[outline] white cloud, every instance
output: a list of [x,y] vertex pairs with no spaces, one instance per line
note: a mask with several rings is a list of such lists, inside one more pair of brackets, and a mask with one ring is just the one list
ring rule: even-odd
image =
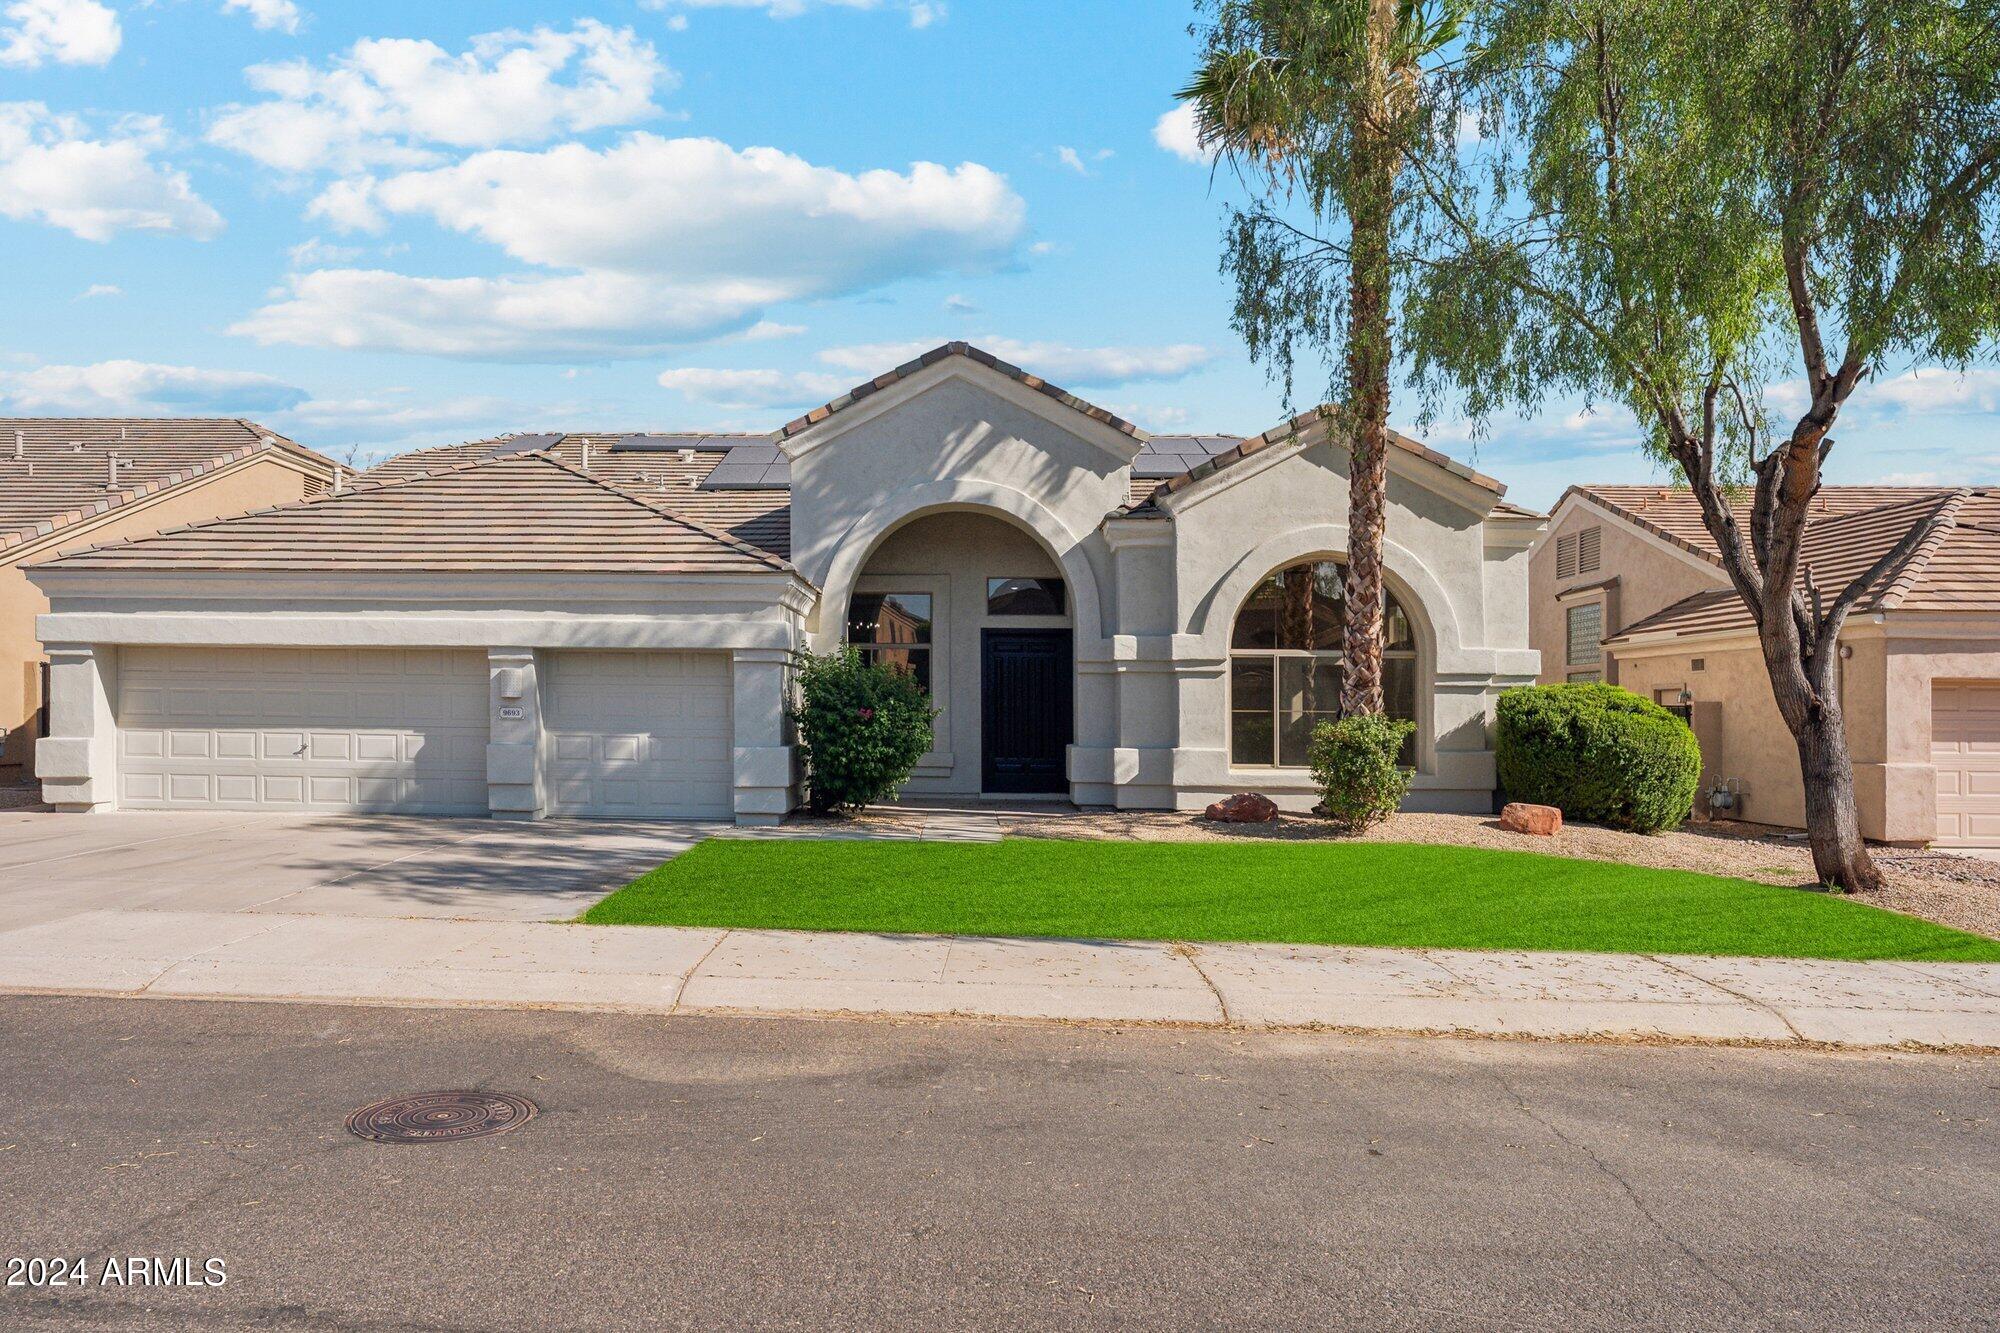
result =
[[1095,150],[1087,155],[1070,146],[1060,144],[1054,149],[1057,164],[1081,176],[1089,176],[1093,174],[1090,164],[1106,161],[1115,155],[1113,150],[1107,148]]
[[1884,404],[1909,413],[1940,412],[1991,412],[2000,410],[2000,369],[1975,369],[1960,371],[1933,367],[1913,369],[1873,385],[1863,385],[1850,401],[1856,407]]
[[362,250],[356,247],[342,246],[331,244],[318,237],[313,237],[292,247],[286,252],[289,265],[294,271],[348,263],[360,257]]
[[[376,206],[391,212],[426,215],[445,227],[479,236],[523,262],[560,267],[605,268],[766,285],[801,295],[823,295],[910,274],[995,266],[1010,255],[1024,223],[1026,206],[1001,175],[973,162],[953,168],[919,161],[906,174],[884,169],[849,174],[767,146],[740,150],[708,138],[666,139],[640,131],[601,151],[570,143],[537,153],[498,151],[475,154],[455,166],[393,175],[375,187]],[[580,206],[580,201],[615,201],[615,206]]]
[[256,29],[296,34],[304,16],[294,0],[223,0],[223,11],[247,14]]
[[[419,214],[493,244],[539,271],[492,278],[423,278],[376,271],[332,270],[294,277],[287,293],[236,327],[264,341],[500,358],[651,355],[664,346],[750,329],[777,303],[849,294],[917,274],[992,269],[1010,258],[1025,221],[1025,205],[1001,175],[974,163],[847,174],[768,147],[737,150],[712,139],[674,139],[638,132],[602,151],[571,143],[540,152],[485,151],[450,167],[394,175],[353,191],[363,200],[347,221],[373,223],[375,216]],[[337,222],[341,213],[323,194],[318,213]],[[579,201],[614,201],[615,207],[579,206]]]
[[743,341],[765,341],[792,338],[803,334],[808,330],[802,325],[781,323],[769,320],[760,320],[738,336]]
[[89,365],[49,365],[18,372],[0,372],[0,399],[14,412],[71,415],[255,415],[287,410],[307,401],[306,392],[268,375],[112,359]]
[[1214,161],[1216,154],[1201,144],[1194,104],[1183,103],[1158,117],[1153,128],[1153,139],[1157,146],[1188,162],[1200,165],[1208,165]]
[[793,372],[759,369],[736,370],[724,369],[685,368],[668,370],[658,377],[661,385],[696,401],[731,408],[770,407],[802,407],[829,400],[853,387],[847,376],[810,372]]
[[388,388],[371,397],[307,400],[278,417],[288,434],[328,444],[398,442],[441,434],[456,439],[518,428],[533,415],[531,408],[502,398],[480,395],[438,398],[403,388]]
[[262,342],[356,350],[385,350],[475,359],[525,361],[657,355],[671,346],[749,327],[765,302],[763,292],[721,285],[707,288],[676,285],[648,277],[599,272],[572,275],[441,278],[418,277],[378,270],[330,269],[294,275],[272,300],[229,330]]
[[978,313],[980,308],[966,296],[954,293],[946,297],[942,303],[942,307],[947,311],[955,314],[966,315]]
[[[814,10],[841,9],[864,11],[884,9],[900,11],[906,14],[911,28],[926,28],[943,19],[947,12],[946,6],[938,0],[790,0],[641,0],[641,8],[658,11],[681,11],[693,9],[726,9],[763,11],[774,19],[796,18]],[[684,14],[676,13],[676,19],[684,19]]]
[[[1214,361],[1216,352],[1199,344],[1079,347],[1049,342],[1031,342],[997,337],[972,339],[977,347],[1033,373],[1059,383],[1105,386],[1181,379]],[[936,340],[860,345],[828,349],[818,354],[821,361],[859,374],[876,374],[907,361],[947,340]]]
[[74,65],[105,65],[115,56],[122,43],[122,30],[116,12],[95,0],[11,0],[0,13],[0,65],[34,69],[47,62]]
[[412,166],[440,161],[439,147],[469,149],[546,142],[559,136],[639,121],[660,113],[652,97],[676,80],[653,46],[631,31],[585,18],[564,32],[542,26],[530,32],[504,31],[473,37],[469,50],[455,55],[428,40],[364,38],[324,67],[302,60],[252,66],[245,77],[270,100],[222,108],[210,125],[209,139],[279,170],[298,173]]
[[330,183],[311,201],[306,210],[307,219],[325,222],[334,229],[345,233],[362,232],[377,234],[387,229],[388,223],[374,203],[375,179],[366,176],[339,180]]
[[161,122],[155,117],[127,117],[96,134],[78,117],[53,115],[42,103],[0,101],[0,216],[56,226],[86,240],[103,242],[122,231],[133,230],[183,234],[206,240],[222,231],[223,218],[196,194],[185,173],[153,161],[151,156],[167,139]]
[[124,295],[123,288],[113,284],[92,284],[75,299],[82,300],[119,297]]

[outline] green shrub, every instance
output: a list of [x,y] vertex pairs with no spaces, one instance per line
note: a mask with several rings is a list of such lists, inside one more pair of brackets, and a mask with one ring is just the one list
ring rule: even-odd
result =
[[1652,833],[1679,825],[1689,816],[1697,789],[1701,762],[1698,745],[1689,727],[1668,710],[1627,690],[1601,683],[1525,687],[1503,693],[1498,704],[1497,764],[1500,784],[1508,799],[1558,807],[1569,818]]
[[815,813],[857,808],[895,796],[933,742],[933,711],[926,692],[909,672],[866,661],[854,647],[844,647],[828,655],[798,654],[796,660],[796,700],[788,714],[798,730],[805,767],[808,804]]
[[1334,821],[1356,832],[1395,814],[1408,791],[1413,773],[1398,762],[1404,744],[1417,728],[1413,722],[1364,713],[1321,724],[1314,729],[1307,755],[1312,774],[1322,793],[1322,811]]

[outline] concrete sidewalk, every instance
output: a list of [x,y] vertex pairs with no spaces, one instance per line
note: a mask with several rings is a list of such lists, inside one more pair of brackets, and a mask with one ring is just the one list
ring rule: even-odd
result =
[[716,1012],[931,1015],[1272,1029],[1321,1027],[1384,1032],[1444,1032],[1552,1038],[1655,1038],[1855,1046],[2000,1047],[2000,965],[1818,962],[1788,960],[933,937],[625,927],[303,914],[105,909],[0,933],[0,991],[336,1001],[427,1006],[539,1006],[663,1013]]

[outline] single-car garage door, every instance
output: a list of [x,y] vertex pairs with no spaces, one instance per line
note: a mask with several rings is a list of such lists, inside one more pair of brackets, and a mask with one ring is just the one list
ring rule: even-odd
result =
[[488,810],[486,774],[488,671],[485,653],[443,650],[128,647],[119,653],[118,688],[121,805],[131,809],[191,808],[478,815]]
[[732,677],[729,656],[720,653],[573,651],[549,654],[544,663],[544,697],[552,812],[562,815],[640,818],[680,817],[721,818],[731,814],[733,778]]
[[1932,752],[1937,775],[1937,842],[1949,845],[2000,845],[2000,681],[1935,684],[1933,693]]

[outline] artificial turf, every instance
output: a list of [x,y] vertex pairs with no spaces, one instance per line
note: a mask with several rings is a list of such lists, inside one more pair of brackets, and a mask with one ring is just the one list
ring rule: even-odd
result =
[[1336,945],[2000,962],[2000,943],[1829,894],[1688,872],[1491,849],[1388,843],[1160,843],[1011,839],[996,843],[717,839],[710,839],[605,898],[580,918],[586,923],[1077,938],[1281,942]]

